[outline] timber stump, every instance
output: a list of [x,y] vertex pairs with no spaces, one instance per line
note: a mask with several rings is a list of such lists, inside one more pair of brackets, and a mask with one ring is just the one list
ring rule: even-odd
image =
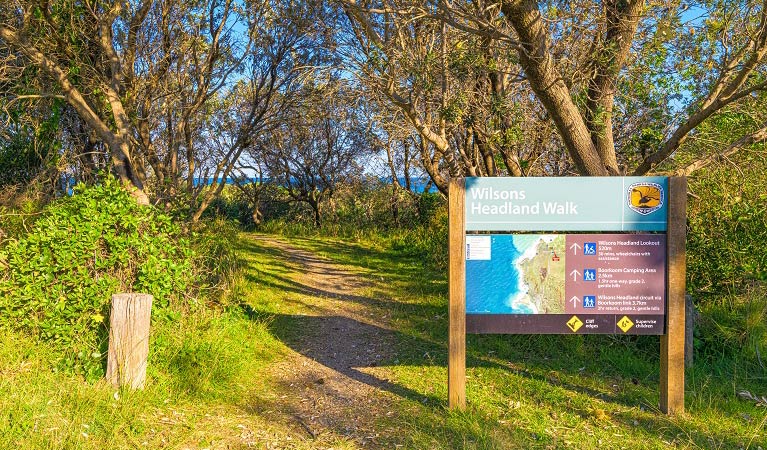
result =
[[123,386],[133,389],[143,389],[146,378],[147,361],[149,348],[149,335],[151,311],[153,296],[149,294],[133,293],[121,293],[112,295],[112,303],[110,317],[109,342],[106,378],[116,389]]

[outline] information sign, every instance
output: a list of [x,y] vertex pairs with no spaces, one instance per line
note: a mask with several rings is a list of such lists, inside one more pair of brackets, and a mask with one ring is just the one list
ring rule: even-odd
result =
[[573,177],[569,178],[471,178],[450,180],[449,197],[449,312],[448,401],[450,407],[465,407],[465,333],[661,334],[660,389],[660,409],[668,413],[682,412],[684,407],[684,332],[686,179],[658,177]]
[[[467,333],[499,333],[664,334],[666,263],[666,240],[664,234],[491,234],[466,236],[466,297]],[[617,324],[625,317],[633,321],[632,327],[622,327]],[[574,315],[584,323],[575,328],[569,323]]]
[[587,182],[579,177],[557,178],[524,177],[520,178],[466,178],[465,197],[465,230],[470,231],[665,231],[667,226],[667,188],[668,182],[666,177],[590,177]]

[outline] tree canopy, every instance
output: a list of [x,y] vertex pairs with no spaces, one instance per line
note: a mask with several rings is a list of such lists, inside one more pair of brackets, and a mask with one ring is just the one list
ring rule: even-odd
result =
[[[767,9],[764,2],[641,0],[580,1],[314,0],[62,0],[56,1],[12,0],[0,6],[0,117],[5,125],[0,137],[0,162],[14,169],[3,172],[3,184],[25,183],[46,166],[81,180],[108,168],[140,201],[185,205],[195,221],[219,194],[228,178],[253,178],[257,165],[262,179],[282,180],[287,189],[296,189],[305,177],[317,180],[349,176],[349,166],[399,180],[423,174],[444,193],[450,176],[521,176],[687,174],[757,147],[767,136],[767,118],[763,113],[767,43]],[[331,152],[332,142],[355,141]],[[302,202],[317,194],[296,194]],[[324,191],[315,183],[306,192]],[[326,87],[329,79],[343,88]]]
[[[428,142],[453,175],[498,175],[497,161],[503,161],[505,174],[563,175],[577,173],[584,175],[645,174],[664,170],[687,174],[764,137],[764,122],[738,132],[716,152],[693,151],[700,126],[709,119],[737,110],[756,113],[763,98],[767,24],[764,2],[651,2],[618,0],[605,2],[490,1],[454,1],[418,2],[403,0],[363,2],[343,0],[353,26],[356,66],[368,88],[398,110],[419,138]],[[696,155],[683,165],[670,158],[683,148]]]

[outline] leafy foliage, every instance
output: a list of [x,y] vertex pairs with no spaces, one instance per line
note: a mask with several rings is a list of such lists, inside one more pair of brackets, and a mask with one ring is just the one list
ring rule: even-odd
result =
[[218,218],[204,221],[197,224],[192,234],[191,247],[194,254],[194,294],[195,298],[203,299],[209,303],[221,305],[225,304],[237,283],[241,270],[241,265],[235,247],[240,229],[234,221]]
[[356,240],[371,240],[402,255],[418,257],[423,264],[438,271],[447,268],[447,207],[444,197],[437,193],[426,192],[416,193],[384,182],[374,177],[352,179],[339,186],[335,196],[325,212],[326,217],[320,228],[313,225],[310,212],[297,203],[291,204],[282,209],[274,208],[265,215],[266,221],[256,229],[263,232],[282,234],[288,236],[310,236],[314,235],[340,237]]
[[688,208],[687,264],[688,288],[692,293],[701,316],[696,331],[696,352],[699,356],[716,360],[723,358],[741,358],[750,362],[755,370],[764,370],[762,359],[767,352],[767,300],[764,293],[767,288],[767,255],[764,251],[767,231],[767,163],[760,147],[747,152],[738,160],[707,170],[690,182],[690,191],[695,194]]
[[0,252],[0,264],[5,268],[0,284],[0,309],[3,321],[12,326],[30,332],[65,349],[62,365],[91,377],[100,375],[104,325],[111,294],[118,292],[147,292],[155,296],[155,312],[168,306],[173,299],[179,299],[192,280],[192,253],[189,242],[171,218],[150,207],[140,207],[114,178],[106,177],[102,183],[94,186],[77,185],[71,197],[63,198],[47,206],[28,234],[9,242]]
[[692,200],[688,211],[689,229],[687,242],[689,255],[688,262],[688,277],[690,288],[696,292],[723,293],[733,289],[739,290],[756,281],[767,282],[767,255],[764,251],[764,244],[767,240],[767,179],[764,175],[767,166],[761,153],[753,153],[737,167],[724,166],[708,171],[704,176],[691,181],[690,189],[698,198]]

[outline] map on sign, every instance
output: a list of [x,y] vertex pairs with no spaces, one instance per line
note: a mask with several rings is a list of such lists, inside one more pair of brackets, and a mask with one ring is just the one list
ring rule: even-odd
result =
[[471,241],[475,247],[477,238],[486,239],[490,253],[498,257],[485,259],[467,257],[467,285],[467,311],[500,314],[552,314],[565,312],[565,235],[494,235],[492,236],[467,236],[467,242]]
[[506,332],[546,332],[611,333],[617,330],[623,333],[662,334],[664,325],[666,271],[665,254],[666,240],[663,234],[634,233],[630,234],[516,234],[466,235],[466,309],[469,330],[494,330]]

